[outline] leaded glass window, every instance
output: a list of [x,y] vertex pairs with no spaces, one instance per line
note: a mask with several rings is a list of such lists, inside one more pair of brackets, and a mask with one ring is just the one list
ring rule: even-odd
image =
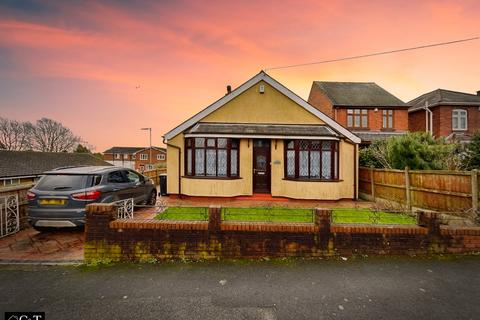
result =
[[185,162],[185,171],[187,176],[222,177],[238,177],[238,161],[239,143],[237,139],[217,138],[187,138],[185,142],[186,151]]
[[334,180],[338,179],[338,142],[327,140],[287,140],[285,143],[285,177],[290,178],[321,180]]

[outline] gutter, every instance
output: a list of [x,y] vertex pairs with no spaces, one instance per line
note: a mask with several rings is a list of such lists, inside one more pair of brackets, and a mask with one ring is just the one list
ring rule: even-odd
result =
[[180,199],[182,199],[181,186],[181,148],[177,146],[170,144],[167,142],[165,136],[162,136],[163,140],[163,142],[167,147],[171,147],[177,149],[178,151],[178,195]]

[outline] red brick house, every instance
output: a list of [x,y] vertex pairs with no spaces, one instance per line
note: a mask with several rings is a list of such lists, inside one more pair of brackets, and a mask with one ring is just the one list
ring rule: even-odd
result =
[[314,81],[312,85],[308,101],[313,106],[330,117],[362,139],[362,146],[368,145],[372,142],[379,139],[384,139],[394,135],[404,134],[408,129],[408,105],[375,83],[371,82],[336,82]]
[[[166,167],[166,149],[157,147],[151,147],[151,153],[149,147],[113,147],[103,152],[103,156],[104,160],[114,165],[134,169],[141,172],[155,169],[157,167]],[[150,154],[152,158],[150,161]]]
[[462,142],[468,142],[473,134],[480,129],[480,90],[476,95],[472,94],[441,89],[438,89],[422,95],[409,102],[411,106],[409,109],[409,131],[430,131],[434,137],[446,137],[447,140],[456,140]]

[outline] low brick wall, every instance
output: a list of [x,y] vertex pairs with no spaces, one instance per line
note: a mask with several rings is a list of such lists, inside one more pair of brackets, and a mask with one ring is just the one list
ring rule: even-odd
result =
[[440,253],[466,253],[480,251],[480,228],[448,228],[440,225],[436,213],[419,213],[419,226],[341,225],[331,225],[331,210],[317,209],[314,223],[270,223],[248,222],[222,222],[220,207],[211,207],[209,211],[209,222],[189,221],[134,220],[123,219],[115,220],[116,210],[112,205],[87,205],[85,256],[86,262],[99,260],[118,261],[147,261],[169,259],[195,259],[285,257],[323,257],[327,256],[364,254],[373,255],[404,255],[415,254],[420,255]]

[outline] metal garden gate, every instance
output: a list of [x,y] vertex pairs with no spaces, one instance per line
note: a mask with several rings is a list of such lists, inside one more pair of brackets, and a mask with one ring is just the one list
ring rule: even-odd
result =
[[18,232],[20,227],[19,214],[19,206],[18,195],[17,194],[11,195],[0,196],[0,237],[2,237]]

